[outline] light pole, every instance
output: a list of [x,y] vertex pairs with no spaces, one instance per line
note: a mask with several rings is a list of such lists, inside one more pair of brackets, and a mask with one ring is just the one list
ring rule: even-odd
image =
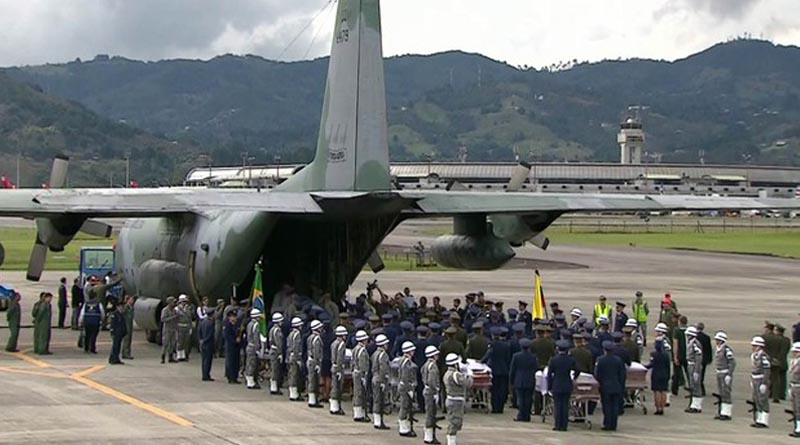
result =
[[276,165],[277,171],[277,178],[276,182],[280,183],[280,170],[281,156],[278,154],[277,153],[274,157],[274,161]]
[[18,155],[16,161],[16,186],[17,188],[21,188],[20,179],[20,171],[21,157],[21,153],[18,153]]
[[126,164],[125,183],[125,188],[131,187],[130,186],[130,156],[126,156],[124,159]]

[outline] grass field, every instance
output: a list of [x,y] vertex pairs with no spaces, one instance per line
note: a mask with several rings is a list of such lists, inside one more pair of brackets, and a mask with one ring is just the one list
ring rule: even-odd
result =
[[[26,270],[31,250],[35,240],[35,230],[27,228],[0,228],[0,241],[5,249],[5,261],[0,270]],[[98,238],[82,234],[78,234],[74,240],[67,246],[63,252],[48,252],[46,270],[77,270],[79,261],[81,246],[110,246],[115,243],[115,239]]]

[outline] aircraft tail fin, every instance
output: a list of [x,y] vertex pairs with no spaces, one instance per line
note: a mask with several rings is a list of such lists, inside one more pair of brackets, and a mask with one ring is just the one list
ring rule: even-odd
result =
[[387,118],[379,0],[339,0],[316,152],[313,162],[286,183],[284,189],[308,191],[365,191],[388,190],[392,187],[389,168]]

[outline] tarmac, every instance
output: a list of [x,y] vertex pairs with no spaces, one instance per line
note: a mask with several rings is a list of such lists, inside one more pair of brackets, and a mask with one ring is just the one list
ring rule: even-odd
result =
[[[387,416],[391,431],[376,431],[368,424],[354,423],[349,416],[330,416],[326,410],[311,410],[303,403],[289,403],[287,396],[277,397],[224,382],[224,361],[215,360],[212,372],[216,382],[200,382],[200,355],[195,351],[187,363],[159,365],[160,349],[146,342],[142,330],[134,332],[133,359],[124,366],[110,366],[107,362],[110,340],[108,332],[101,332],[98,355],[86,354],[76,347],[77,331],[53,329],[52,356],[38,356],[31,353],[32,329],[22,329],[19,354],[0,353],[0,443],[125,444],[305,444],[343,442],[350,444],[385,444],[422,443],[420,426],[416,440],[398,437],[395,415]],[[787,325],[787,334],[798,317],[797,294],[800,287],[799,261],[762,257],[633,248],[595,248],[555,246],[545,253],[532,248],[519,249],[520,257],[546,260],[541,267],[546,298],[567,310],[576,305],[589,313],[599,294],[630,303],[636,290],[642,290],[651,308],[650,331],[655,324],[660,299],[668,290],[691,323],[703,321],[710,336],[718,329],[727,330],[738,361],[734,381],[734,421],[724,423],[712,420],[716,410],[711,397],[706,398],[702,415],[685,414],[684,390],[662,418],[630,409],[620,419],[620,431],[611,433],[600,431],[602,414],[598,408],[591,431],[583,424],[571,424],[568,433],[552,432],[552,418],[525,423],[512,422],[515,411],[492,415],[468,412],[458,440],[460,444],[534,443],[545,444],[711,444],[798,443],[786,435],[791,429],[783,410],[791,405],[787,402],[772,406],[771,428],[763,431],[748,427],[752,417],[747,411],[750,338],[760,332],[765,319]],[[504,300],[508,309],[521,299],[531,301],[532,270],[506,269],[493,272],[406,272],[362,273],[350,293],[361,292],[374,278],[388,294],[409,286],[415,295],[441,296],[444,304],[470,291],[483,290],[491,300]],[[46,272],[41,283],[27,283],[22,272],[2,273],[0,281],[19,287],[23,296],[23,324],[30,325],[30,310],[35,296],[42,290],[55,291],[60,272]],[[391,241],[410,246],[413,233],[394,235]],[[710,370],[705,379],[710,394],[715,388],[714,373]],[[0,328],[0,343],[4,346],[8,331]],[[559,263],[580,264],[586,268],[559,267]],[[439,430],[438,438],[445,443],[445,433]],[[345,412],[352,413],[349,402],[344,403]],[[5,318],[0,314],[0,326],[5,326]],[[648,391],[648,408],[653,411]]]

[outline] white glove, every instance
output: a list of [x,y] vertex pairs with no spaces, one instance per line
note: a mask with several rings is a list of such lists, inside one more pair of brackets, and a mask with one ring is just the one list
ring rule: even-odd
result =
[[341,374],[340,372],[335,374],[337,375],[335,376],[337,380],[341,381],[343,378],[342,372]]
[[696,382],[700,380],[700,374],[696,372],[692,375],[694,381]]
[[763,384],[762,383],[759,387],[759,390],[760,394],[765,395],[767,392],[767,385]]
[[414,399],[415,397],[414,391],[408,391],[407,393],[409,397],[409,398]]
[[437,393],[435,396],[434,394],[434,398],[435,404],[437,404],[438,406],[439,402],[439,396]]
[[314,369],[315,373],[319,374],[321,372],[321,368],[320,366],[316,366]]
[[730,385],[732,381],[732,377],[730,375],[726,375],[724,378],[724,383],[729,386]]

